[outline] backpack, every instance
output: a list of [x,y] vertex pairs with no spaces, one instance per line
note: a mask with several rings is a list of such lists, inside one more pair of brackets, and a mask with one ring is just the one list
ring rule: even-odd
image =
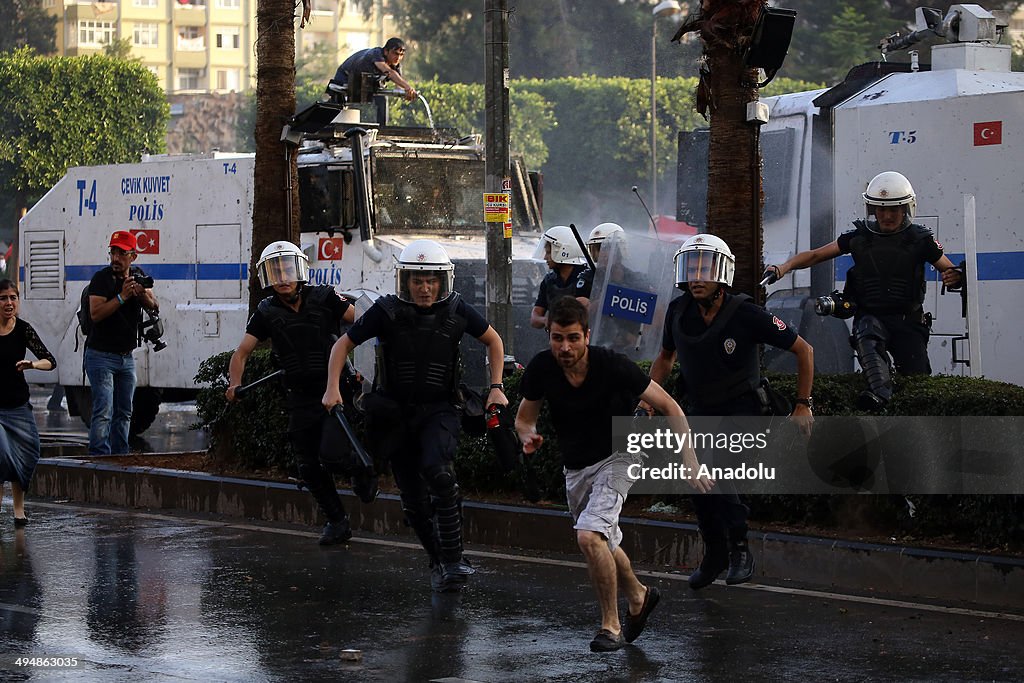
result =
[[91,334],[94,324],[90,313],[89,290],[89,285],[86,285],[82,291],[80,299],[80,306],[76,314],[79,322],[79,327],[86,338]]

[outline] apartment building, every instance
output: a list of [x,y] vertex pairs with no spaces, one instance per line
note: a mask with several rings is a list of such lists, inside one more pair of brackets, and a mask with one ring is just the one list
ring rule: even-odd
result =
[[[58,53],[66,55],[87,55],[99,52],[115,39],[128,39],[133,55],[154,73],[167,94],[240,92],[254,87],[255,75],[256,0],[43,0],[44,8],[58,17],[57,32]],[[371,18],[365,18],[361,9],[352,0],[313,0],[311,20],[305,29],[296,28],[296,48],[299,53],[320,42],[329,45],[339,62],[353,50],[383,43],[391,23],[384,11],[384,0],[375,0]]]

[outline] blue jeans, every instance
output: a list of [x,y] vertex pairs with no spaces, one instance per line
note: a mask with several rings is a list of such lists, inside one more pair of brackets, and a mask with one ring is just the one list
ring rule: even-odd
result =
[[89,453],[93,455],[119,454],[128,453],[128,440],[133,398],[136,381],[134,360],[131,355],[123,356],[119,354],[99,351],[87,347],[85,351],[84,364],[92,389],[92,413],[89,437]]

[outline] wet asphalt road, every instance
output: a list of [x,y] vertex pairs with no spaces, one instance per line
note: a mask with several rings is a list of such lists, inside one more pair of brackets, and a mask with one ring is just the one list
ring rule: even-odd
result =
[[[345,547],[325,549],[316,546],[314,530],[266,526],[29,502],[30,526],[14,530],[7,499],[0,521],[0,680],[177,681],[518,681],[915,680],[919,681],[1020,680],[1024,674],[1024,619],[978,612],[959,613],[925,606],[851,601],[827,594],[716,586],[694,594],[678,576],[662,574],[643,579],[660,587],[665,596],[643,637],[616,653],[591,654],[587,646],[599,622],[586,573],[576,558],[529,558],[478,551],[472,556],[480,571],[461,595],[431,594],[423,552],[392,538],[361,539]],[[18,667],[18,657],[77,657],[77,668]],[[342,649],[362,650],[361,663],[342,662]]]

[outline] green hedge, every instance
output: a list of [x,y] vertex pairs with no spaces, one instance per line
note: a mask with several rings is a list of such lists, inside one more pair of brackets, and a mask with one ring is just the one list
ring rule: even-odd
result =
[[[747,497],[753,522],[814,524],[848,531],[871,530],[900,535],[942,537],[994,547],[1019,547],[1024,545],[1024,495],[922,496],[892,496],[764,495]],[[211,430],[211,449],[221,461],[252,469],[275,467],[290,469],[292,456],[286,440],[287,418],[282,390],[272,385],[258,389],[241,401],[225,408],[224,390],[227,385],[228,352],[204,361],[196,380],[211,385],[201,391],[197,403],[199,424]],[[936,376],[901,379],[887,414],[911,416],[1024,416],[1024,387],[969,377]],[[515,494],[520,488],[520,472],[503,473],[485,437],[462,436],[456,456],[456,468],[461,486],[468,494],[486,497],[490,493]],[[538,423],[538,430],[548,437],[532,462],[543,498],[552,503],[564,505],[564,482],[556,438],[545,406]],[[814,394],[817,415],[853,415],[856,396],[864,388],[861,374],[819,375],[815,380]],[[657,508],[680,511],[680,517],[693,519],[688,495],[648,497]],[[249,360],[244,378],[247,383],[272,371],[267,351],[257,350]],[[793,397],[796,377],[789,375],[769,375],[774,387]],[[507,395],[513,410],[519,401],[518,374],[505,379]]]

